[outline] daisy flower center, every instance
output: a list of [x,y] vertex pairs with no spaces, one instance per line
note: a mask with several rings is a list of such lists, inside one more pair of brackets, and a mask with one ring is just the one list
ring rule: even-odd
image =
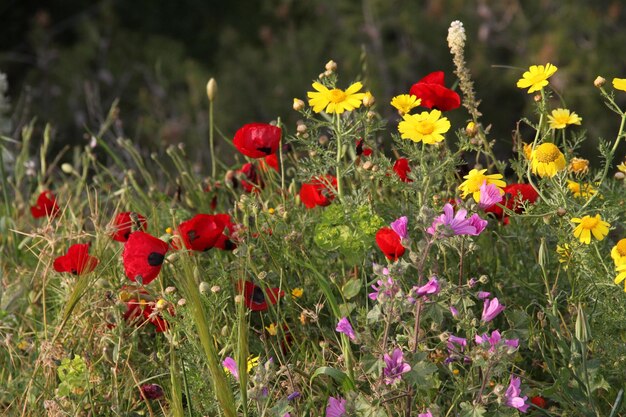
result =
[[542,163],[548,163],[555,162],[559,158],[560,152],[558,148],[553,144],[549,143],[545,143],[535,148],[535,156],[538,161]]
[[346,98],[346,96],[345,92],[340,89],[335,88],[335,89],[330,90],[329,93],[328,97],[329,101],[336,104],[339,103],[343,102]]
[[622,239],[617,243],[616,248],[617,246],[617,251],[622,257],[626,257],[626,239]]
[[582,219],[581,224],[582,228],[591,230],[595,228],[598,224],[600,220],[596,217],[590,217],[586,216]]
[[432,134],[435,129],[435,124],[432,122],[428,120],[423,120],[416,123],[415,128],[418,133],[422,135],[428,135]]

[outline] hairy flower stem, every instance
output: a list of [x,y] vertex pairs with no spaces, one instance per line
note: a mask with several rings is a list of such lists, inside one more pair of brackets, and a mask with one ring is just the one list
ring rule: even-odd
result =
[[210,147],[211,167],[211,175],[214,180],[216,178],[217,168],[217,162],[215,154],[214,143],[214,117],[213,113],[214,107],[213,100],[209,100],[209,143]]
[[[536,130],[536,134],[532,144],[531,150],[531,156],[532,158],[532,153],[535,149],[538,141],[540,137],[544,119],[545,105],[545,95],[543,89],[541,91],[542,98],[541,105],[540,111],[541,110],[539,122]],[[534,183],[531,176],[531,161],[529,158],[526,175],[528,179],[529,183],[538,194],[543,202],[548,201],[538,188]]]
[[477,395],[475,402],[475,404],[481,404],[482,402],[482,396],[483,392],[486,387],[487,381],[489,380],[489,376],[494,365],[495,364],[491,363],[488,366],[482,381],[481,387]]
[[335,135],[337,148],[336,161],[336,171],[337,189],[339,200],[343,203],[343,194],[342,177],[340,168],[342,156],[342,134],[340,124],[340,116],[337,114],[334,115],[335,129]]

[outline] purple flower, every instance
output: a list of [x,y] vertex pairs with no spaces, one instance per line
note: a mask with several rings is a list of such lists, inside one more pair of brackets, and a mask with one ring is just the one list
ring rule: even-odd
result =
[[502,201],[502,195],[500,189],[494,185],[484,181],[480,188],[480,199],[478,205],[481,209],[485,209],[490,207]]
[[438,282],[437,277],[434,277],[429,280],[430,281],[423,286],[422,286],[416,289],[416,294],[419,298],[420,297],[425,295],[436,294],[440,291],[440,286]]
[[480,291],[477,293],[477,297],[482,300],[489,297],[492,294],[489,292],[484,291]]
[[505,405],[516,409],[524,413],[526,412],[529,407],[529,404],[525,404],[528,398],[527,396],[521,397],[521,388],[520,390],[521,381],[519,377],[511,376],[510,384],[506,392],[504,397],[505,401]]
[[286,413],[281,417],[291,417],[291,414],[290,413]]
[[346,415],[345,404],[346,406],[346,400],[342,398],[329,397],[325,417],[345,417]]
[[145,384],[140,387],[140,388],[143,394],[147,399],[152,400],[158,399],[163,397],[164,393],[164,392],[161,386],[157,384]]
[[476,285],[478,281],[474,278],[470,278],[470,280],[468,281],[468,285],[471,289],[472,288]]
[[452,316],[456,318],[459,314],[458,310],[453,306],[449,306],[451,307],[449,308],[452,315]]
[[483,220],[478,214],[473,214],[468,220],[471,226],[472,225],[476,230],[474,234],[471,235],[479,235],[483,232],[486,227],[488,223],[487,220]]
[[484,305],[481,320],[486,323],[492,320],[505,309],[505,306],[500,304],[497,298],[490,299],[484,299]]
[[429,409],[428,410],[427,408],[426,413],[421,413],[417,416],[420,417],[433,417]]
[[291,401],[295,399],[300,397],[301,396],[300,392],[296,391],[292,392],[287,398],[288,401]]
[[239,380],[238,369],[238,367],[236,361],[231,357],[226,357],[222,363],[223,367],[229,372],[233,375],[236,380]]
[[492,331],[491,337],[484,333],[482,336],[478,335],[475,336],[475,340],[476,344],[482,344],[488,342],[490,346],[489,352],[494,352],[502,340],[503,344],[515,350],[519,345],[519,339],[502,339],[500,334],[498,330]]
[[378,299],[380,302],[384,301],[384,298],[388,298],[390,299],[394,297],[396,293],[400,291],[400,289],[393,279],[394,278],[388,277],[386,281],[380,280],[377,281],[378,287],[374,284],[370,285],[374,291],[367,296],[371,299],[375,301]]
[[[427,230],[428,234],[435,235],[438,233],[445,237],[460,235],[478,235],[483,231],[487,224],[487,220],[483,220],[476,214],[472,215],[469,219],[466,219],[467,214],[467,210],[461,209],[454,215],[454,209],[451,204],[447,203],[443,208],[444,214],[441,215],[434,219],[433,223]],[[441,225],[446,226],[442,231]]]
[[[447,346],[449,350],[457,350],[462,351],[465,349],[463,348],[467,346],[467,340],[464,338],[458,337],[454,335],[450,335],[448,339],[448,343]],[[458,350],[456,346],[455,348],[455,344],[458,345],[459,349]]]
[[408,219],[405,215],[392,222],[391,225],[390,225],[393,231],[402,239],[406,239],[408,236],[407,229]]
[[344,317],[339,320],[336,329],[337,332],[342,333],[346,335],[353,341],[357,338],[352,327],[347,317]]
[[402,374],[410,371],[411,367],[408,363],[404,362],[403,354],[401,349],[395,348],[391,355],[385,354],[383,358],[385,363],[385,368],[383,368],[383,372],[384,380],[385,384],[390,385],[397,381],[401,379]]

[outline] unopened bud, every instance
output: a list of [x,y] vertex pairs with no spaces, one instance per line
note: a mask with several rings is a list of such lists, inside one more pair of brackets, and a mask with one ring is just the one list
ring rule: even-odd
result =
[[176,292],[176,288],[172,286],[168,286],[165,290],[165,293],[168,294],[172,294]]
[[478,133],[478,128],[476,124],[473,121],[468,123],[465,130],[468,137],[472,138],[473,137]]
[[559,207],[556,212],[556,213],[559,217],[563,217],[567,212],[567,210],[565,208]]
[[187,302],[186,303],[186,299],[182,298],[178,300],[177,304],[181,307],[185,306]]
[[299,134],[305,133],[307,130],[307,126],[304,124],[298,124],[296,129]]
[[305,106],[305,102],[303,100],[296,98],[294,98],[293,101],[293,108],[295,111],[299,111],[303,110]]
[[329,139],[327,135],[321,135],[318,139],[318,141],[320,145],[324,145],[328,143],[329,141]]
[[535,94],[533,98],[535,102],[539,102],[543,99],[542,98],[541,94]]
[[581,304],[579,304],[577,308],[577,315],[575,323],[575,336],[578,341],[582,343],[590,342],[591,338],[591,334],[589,324]]
[[370,107],[375,104],[375,98],[369,91],[367,92],[366,92],[362,102],[365,107]]
[[206,295],[210,290],[210,286],[206,281],[205,283],[204,281],[199,284],[199,292],[202,294]]
[[626,176],[626,174],[625,174],[621,172],[617,172],[614,174],[614,178],[619,181],[624,180],[624,179]]
[[160,299],[156,302],[155,307],[157,310],[161,310],[165,309],[167,305],[167,301],[163,299]]
[[243,296],[239,294],[237,295],[236,295],[234,299],[235,303],[241,303],[243,300]]
[[337,70],[337,64],[335,61],[331,60],[329,60],[325,65],[325,67],[326,71],[330,71],[331,73]]
[[71,164],[67,163],[63,163],[61,166],[62,171],[67,174],[71,174],[74,170]]
[[362,167],[364,170],[368,170],[372,168],[373,164],[372,162],[368,160],[362,166]]
[[606,79],[600,76],[597,76],[593,83],[596,88],[599,88],[605,85],[606,81]]
[[207,84],[207,96],[210,102],[212,102],[215,100],[217,93],[217,84],[215,79],[211,77]]
[[219,293],[217,292],[221,291],[221,287],[217,285],[213,285],[215,286],[212,286],[210,290],[211,290],[212,293]]
[[323,74],[327,77],[332,75],[333,73],[334,72],[330,70],[326,70]]

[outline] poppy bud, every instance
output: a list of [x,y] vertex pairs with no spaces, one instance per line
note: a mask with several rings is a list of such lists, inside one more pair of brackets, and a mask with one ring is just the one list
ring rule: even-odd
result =
[[185,306],[186,304],[187,303],[185,298],[182,298],[178,300],[177,305],[181,307]]
[[597,76],[593,83],[596,88],[600,88],[601,87],[606,83],[606,79],[600,76]]
[[217,93],[217,84],[215,79],[211,77],[207,84],[207,96],[210,102],[212,102],[215,100]]
[[293,101],[293,109],[296,111],[302,111],[305,107],[305,103],[303,100],[296,98],[294,98]]

